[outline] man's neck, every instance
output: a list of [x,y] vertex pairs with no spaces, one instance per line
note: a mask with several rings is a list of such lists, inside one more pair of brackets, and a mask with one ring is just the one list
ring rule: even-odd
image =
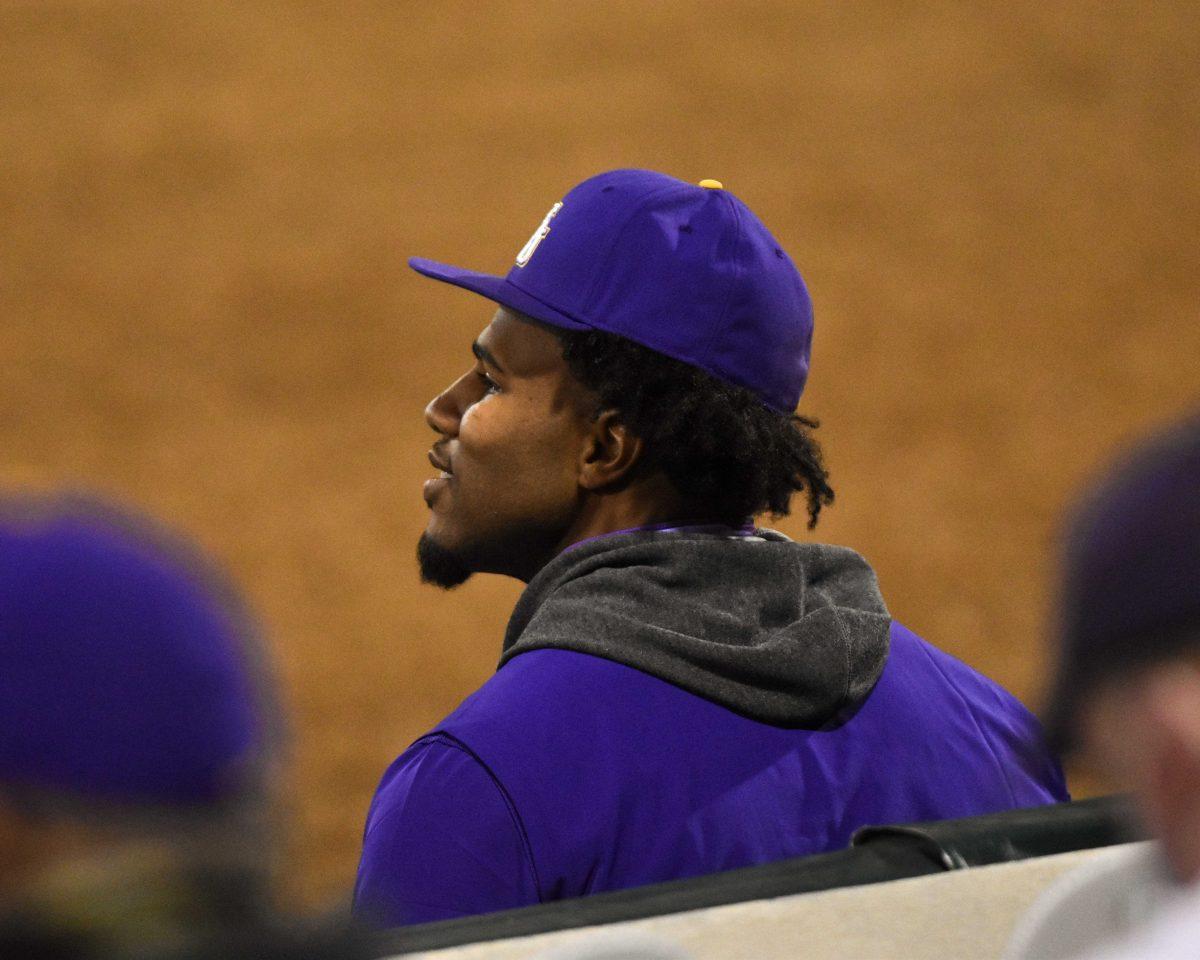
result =
[[554,555],[586,541],[630,531],[707,527],[740,529],[744,523],[731,524],[714,516],[695,504],[685,502],[662,476],[645,480],[618,493],[591,497],[584,504],[576,520],[561,541]]

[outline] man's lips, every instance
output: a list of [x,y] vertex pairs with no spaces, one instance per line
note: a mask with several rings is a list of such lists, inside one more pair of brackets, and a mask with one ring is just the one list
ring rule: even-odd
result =
[[431,449],[428,454],[428,459],[433,466],[440,471],[442,475],[439,479],[449,479],[453,476],[448,462],[443,461],[438,455],[436,451]]
[[432,507],[439,490],[449,484],[453,479],[453,475],[449,467],[449,463],[442,460],[435,450],[430,450],[428,457],[431,464],[440,471],[439,476],[425,481],[423,485],[423,497],[428,507]]

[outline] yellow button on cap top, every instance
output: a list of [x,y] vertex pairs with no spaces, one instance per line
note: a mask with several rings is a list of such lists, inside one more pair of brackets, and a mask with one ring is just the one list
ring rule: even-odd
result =
[[708,189],[723,189],[723,186],[721,182],[713,179],[704,179],[699,182],[697,186]]

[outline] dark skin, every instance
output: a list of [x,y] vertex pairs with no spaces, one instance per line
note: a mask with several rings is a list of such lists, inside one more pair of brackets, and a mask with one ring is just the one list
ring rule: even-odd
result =
[[677,521],[694,516],[663,474],[642,469],[644,446],[611,409],[595,414],[596,398],[571,375],[562,358],[561,342],[548,328],[501,307],[473,345],[475,364],[430,402],[424,414],[438,436],[429,458],[442,475],[424,484],[430,519],[423,538],[454,555],[466,571],[503,574],[527,582],[550,560],[569,545],[594,536],[641,525]]

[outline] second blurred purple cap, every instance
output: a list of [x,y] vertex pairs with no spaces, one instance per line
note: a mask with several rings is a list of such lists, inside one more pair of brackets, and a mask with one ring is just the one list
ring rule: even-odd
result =
[[616,334],[754,392],[766,405],[788,414],[796,408],[808,374],[813,326],[812,303],[800,273],[774,237],[744,203],[712,180],[695,186],[657,172],[622,168],[584,180],[553,205],[504,278],[414,257],[408,263],[421,274],[465,288],[542,322],[565,329],[596,329]]
[[0,786],[28,788],[119,804],[206,805],[237,794],[251,779],[268,740],[270,694],[259,668],[255,632],[239,601],[192,547],[146,519],[95,501],[72,499],[28,500],[0,497]]
[[1061,750],[1075,746],[1079,711],[1099,685],[1128,679],[1137,669],[1183,654],[1200,652],[1200,413],[1198,409],[1184,420],[1144,440],[1125,453],[1081,499],[1067,523],[1060,618],[1058,662],[1047,720],[1050,737]]

